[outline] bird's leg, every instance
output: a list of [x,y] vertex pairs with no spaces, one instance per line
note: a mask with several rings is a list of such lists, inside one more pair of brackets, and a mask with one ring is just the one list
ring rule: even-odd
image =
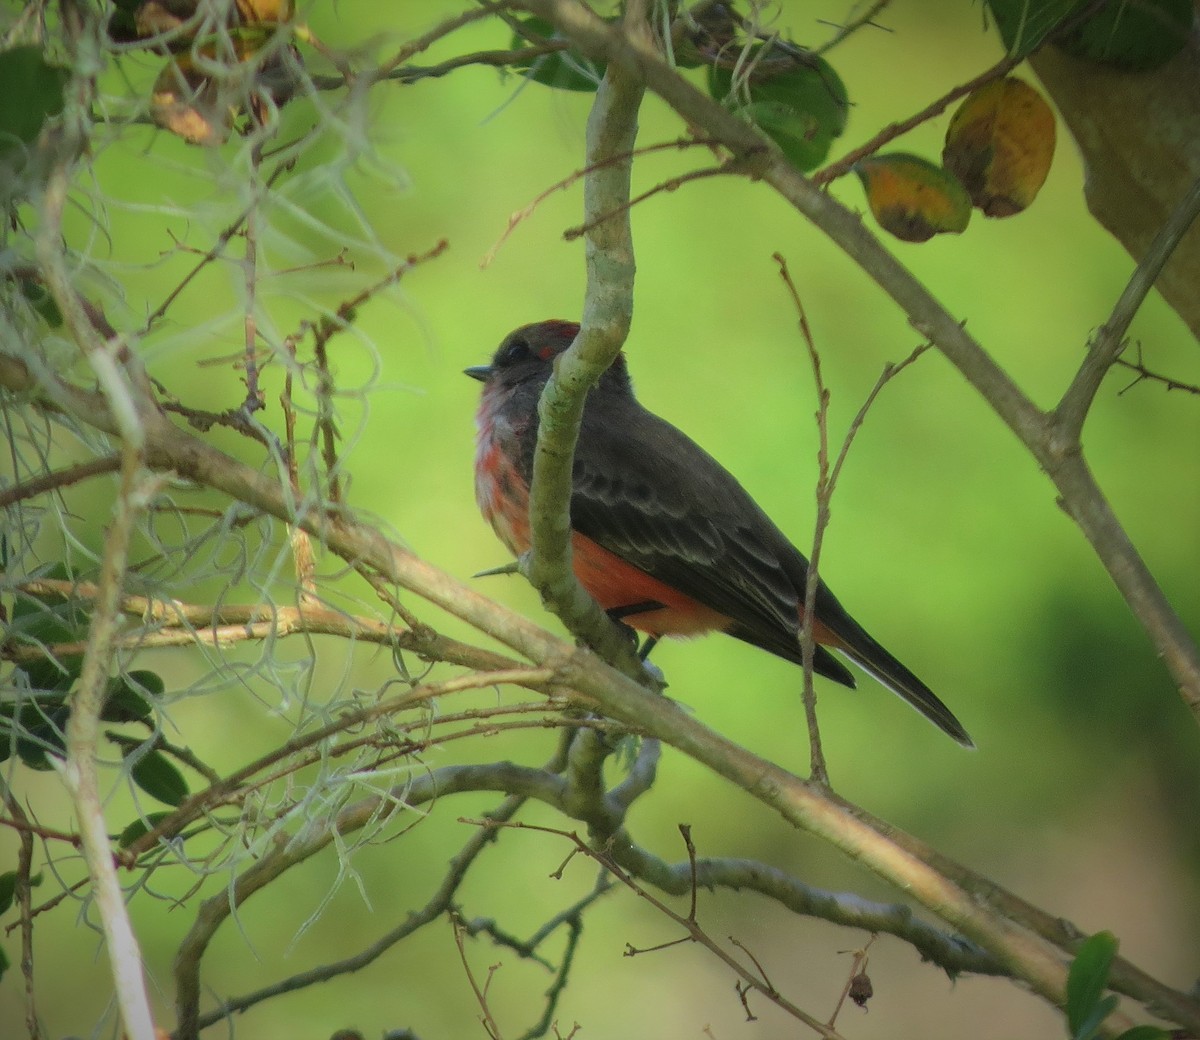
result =
[[638,650],[638,638],[635,630],[630,626],[624,623],[624,618],[639,614],[646,613],[664,608],[664,604],[654,600],[648,600],[612,608],[606,611],[609,618],[626,630],[634,644],[640,660],[645,661],[648,655],[658,641],[658,636],[649,636]]

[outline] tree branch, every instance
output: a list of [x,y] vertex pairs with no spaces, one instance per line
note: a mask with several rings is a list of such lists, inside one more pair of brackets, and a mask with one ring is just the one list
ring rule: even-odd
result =
[[1105,376],[1126,346],[1126,335],[1134,317],[1178,246],[1200,213],[1200,178],[1180,201],[1154,238],[1132,275],[1109,317],[1090,345],[1086,358],[1054,412],[1054,419],[1060,435],[1078,443],[1087,414]]
[[[643,88],[640,80],[615,67],[608,71],[598,89],[588,123],[584,193],[587,284],[579,335],[569,350],[559,357],[539,403],[539,428],[529,506],[532,546],[524,570],[544,602],[574,634],[631,677],[642,677],[646,672],[626,634],[611,621],[577,581],[573,573],[569,506],[572,486],[572,463],[585,400],[591,387],[618,355],[628,333],[633,307],[634,256],[628,209],[633,152]],[[646,34],[644,2],[629,3],[624,22],[640,35]]]
[[[946,861],[938,858],[936,868],[917,850],[904,847],[911,839],[712,732],[666,698],[647,691],[585,650],[572,648],[543,629],[499,606],[351,517],[310,512],[296,518],[281,485],[158,416],[147,431],[146,460],[153,467],[174,472],[285,521],[300,523],[321,536],[330,550],[359,566],[376,569],[386,580],[437,605],[555,673],[564,691],[577,691],[591,707],[669,743],[777,811],[786,821],[824,840],[911,895],[994,956],[1003,967],[1028,980],[1038,992],[1059,1007],[1064,999],[1066,955],[1046,940],[1004,920],[974,894],[967,879],[976,877],[962,867],[956,881],[946,876]],[[39,386],[24,362],[0,355],[0,385],[32,395],[52,408],[69,407],[77,419],[110,432],[116,425],[102,396],[47,375],[50,385]],[[275,859],[240,878],[234,896],[257,890],[279,863]],[[1200,1030],[1200,1007],[1179,994],[1180,1024]],[[299,853],[289,849],[281,866],[286,869]],[[206,916],[203,927],[215,926]]]
[[646,42],[602,21],[577,0],[525,0],[531,11],[552,21],[586,56],[625,68],[670,105],[691,126],[699,127],[740,157],[749,175],[765,181],[802,215],[819,228],[901,307],[915,328],[930,339],[994,410],[1051,478],[1064,503],[1168,667],[1186,703],[1200,723],[1200,651],[1131,542],[1079,458],[1078,450],[1055,435],[1052,416],[1039,409],[972,336],[884,246],[856,215],[813,184],[754,129],[686,81]]

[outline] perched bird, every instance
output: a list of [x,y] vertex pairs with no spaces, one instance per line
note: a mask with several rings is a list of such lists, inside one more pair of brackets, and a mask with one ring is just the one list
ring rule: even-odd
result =
[[[682,432],[644,408],[635,398],[623,354],[600,378],[587,397],[575,456],[570,507],[574,571],[582,585],[612,617],[652,636],[690,636],[718,630],[801,665],[800,633],[808,562],[729,472]],[[465,374],[483,382],[475,470],[476,495],[481,511],[510,551],[518,555],[530,548],[529,493],[538,428],[538,403],[556,357],[570,347],[580,328],[575,322],[552,320],[520,327],[504,339],[489,365],[467,368]],[[973,746],[965,729],[936,695],[860,626],[822,582],[814,600],[815,672],[853,688],[854,676],[829,650],[837,650],[904,699],[963,746]]]

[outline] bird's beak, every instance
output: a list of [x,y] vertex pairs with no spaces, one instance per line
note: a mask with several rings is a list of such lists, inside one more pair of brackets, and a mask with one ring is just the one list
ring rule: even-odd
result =
[[492,373],[492,367],[489,365],[472,366],[464,370],[464,374],[481,382],[486,382]]

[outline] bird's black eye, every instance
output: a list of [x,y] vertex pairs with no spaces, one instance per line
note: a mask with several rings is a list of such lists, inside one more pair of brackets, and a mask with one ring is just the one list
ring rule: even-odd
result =
[[528,341],[523,337],[516,337],[507,342],[501,349],[496,359],[496,364],[503,366],[508,366],[529,358],[531,353]]

